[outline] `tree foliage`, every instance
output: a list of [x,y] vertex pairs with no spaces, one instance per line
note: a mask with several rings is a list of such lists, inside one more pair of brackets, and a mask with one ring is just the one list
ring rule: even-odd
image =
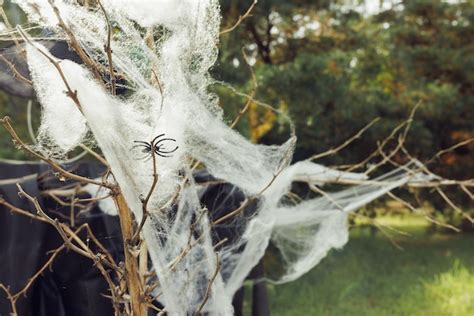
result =
[[[376,148],[377,142],[389,134],[391,130],[407,117],[410,111],[417,103],[421,102],[407,145],[413,155],[425,160],[437,152],[474,136],[473,123],[474,35],[473,24],[474,6],[472,2],[450,3],[439,0],[432,1],[418,0],[404,1],[376,14],[367,15],[355,5],[350,5],[345,1],[259,1],[251,17],[247,18],[234,32],[222,35],[222,46],[219,63],[214,71],[217,78],[233,84],[237,89],[249,92],[252,88],[250,76],[241,53],[242,47],[247,51],[258,79],[257,98],[287,112],[295,122],[299,141],[296,159],[302,159],[341,143],[374,118],[383,117],[382,121],[371,129],[362,139],[337,156],[328,158],[327,163],[353,163],[361,160]],[[466,145],[457,149],[455,153],[444,155],[436,168],[441,173],[449,168],[450,176],[472,177],[472,157],[473,146]],[[252,1],[223,1],[224,18],[223,27],[232,25],[249,6]],[[274,120],[272,127],[265,135],[259,135],[263,142],[278,142],[288,135],[288,129],[280,124],[282,120]],[[234,115],[237,100],[222,88],[217,89],[223,96],[223,107]],[[251,112],[239,127],[246,132],[255,127],[248,122]],[[265,117],[265,110],[255,110]]]

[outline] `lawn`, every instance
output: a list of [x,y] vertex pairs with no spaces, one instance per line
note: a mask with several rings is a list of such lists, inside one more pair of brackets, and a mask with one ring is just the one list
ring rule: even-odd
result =
[[394,221],[395,225],[410,232],[410,236],[392,235],[393,240],[397,242],[404,250],[397,249],[385,235],[379,232],[374,235],[369,228],[358,227],[352,230],[350,242],[342,250],[334,251],[313,270],[298,281],[284,285],[269,285],[269,291],[272,315],[378,315],[474,315],[474,234],[463,234],[433,233],[428,231],[422,221],[412,221],[405,227],[401,227],[405,221]]

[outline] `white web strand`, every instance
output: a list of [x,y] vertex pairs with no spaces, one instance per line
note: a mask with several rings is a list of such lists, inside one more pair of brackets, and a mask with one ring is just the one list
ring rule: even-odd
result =
[[[61,61],[60,66],[72,90],[76,90],[83,112],[63,93],[64,85],[57,70],[38,50],[47,51],[39,45],[27,47],[28,60],[33,82],[43,108],[40,143],[52,155],[62,155],[78,146],[89,128],[105,156],[135,218],[140,221],[142,217],[141,196],[146,196],[152,184],[152,161],[137,159],[144,153],[132,148],[136,140],[149,141],[161,133],[175,139],[180,148],[169,158],[157,157],[158,184],[148,207],[152,214],[146,222],[143,232],[160,285],[160,300],[170,315],[182,315],[194,313],[202,302],[205,290],[216,269],[216,255],[212,244],[211,225],[207,212],[201,208],[198,192],[200,188],[193,182],[189,157],[201,161],[213,176],[237,186],[249,197],[259,196],[258,212],[250,219],[243,235],[236,243],[223,245],[219,250],[221,269],[211,288],[209,299],[203,310],[214,315],[232,315],[232,296],[242,285],[247,275],[263,256],[272,237],[287,264],[287,270],[278,282],[294,280],[318,264],[331,248],[341,248],[347,241],[347,214],[410,180],[409,173],[398,171],[383,178],[380,184],[359,186],[325,197],[307,201],[295,206],[288,206],[280,203],[294,181],[303,181],[317,185],[330,179],[345,178],[352,180],[365,180],[364,175],[335,171],[307,161],[288,166],[296,140],[291,138],[281,146],[254,145],[223,123],[216,97],[206,91],[211,80],[208,71],[216,59],[220,19],[218,0],[184,1],[159,0],[153,1],[123,1],[103,0],[104,7],[118,32],[112,37],[113,67],[126,78],[126,86],[133,95],[127,98],[112,96],[91,74],[86,68],[71,61]],[[104,63],[103,47],[107,40],[107,27],[101,10],[87,10],[70,0],[56,2],[63,19],[96,64]],[[18,2],[32,21],[61,33],[56,26],[57,21],[46,1],[22,0]],[[167,36],[158,36],[153,48],[148,47],[132,20],[144,27],[165,27]],[[163,90],[153,86],[151,69],[156,69]],[[110,202],[102,201],[105,209],[112,214]],[[39,10],[33,10],[31,4],[39,4]],[[190,252],[185,256],[180,256],[185,248]],[[188,184],[183,187],[183,172]],[[190,238],[194,247],[188,250]],[[190,226],[195,228],[191,237]],[[335,207],[334,201],[343,208]],[[101,197],[107,193],[98,192]]]

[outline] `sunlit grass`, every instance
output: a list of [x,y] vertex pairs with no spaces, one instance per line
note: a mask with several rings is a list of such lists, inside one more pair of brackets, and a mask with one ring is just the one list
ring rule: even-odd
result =
[[[474,315],[474,236],[467,234],[451,234],[429,233],[426,229],[426,223],[415,218],[420,223],[418,231],[413,221],[406,228],[410,232],[409,236],[390,234],[394,240],[390,241],[378,231],[374,236],[369,228],[357,228],[352,231],[349,244],[342,250],[333,252],[316,268],[298,281],[285,285],[269,286],[272,315],[411,315],[452,315],[461,316]],[[410,219],[393,219],[384,219],[385,223],[400,223],[397,228],[403,229],[402,222]],[[399,244],[403,250],[394,247],[393,242]]]
[[433,308],[445,315],[473,315],[474,311],[474,274],[467,268],[455,260],[454,266],[449,271],[437,275],[431,283],[424,283],[425,293],[425,297],[433,303]]

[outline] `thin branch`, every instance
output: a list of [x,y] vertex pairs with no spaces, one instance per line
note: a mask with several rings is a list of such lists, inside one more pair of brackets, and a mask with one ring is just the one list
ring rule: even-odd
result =
[[29,39],[28,35],[24,32],[20,26],[18,26],[17,29],[26,41],[31,45],[42,55],[55,67],[59,74],[66,88],[66,95],[74,102],[78,109],[82,112],[82,107],[78,98],[77,90],[73,90],[69,84],[61,67],[59,62],[49,55],[49,54],[38,47]]
[[291,158],[290,152],[287,152],[286,156],[283,159],[277,171],[263,189],[253,196],[247,199],[236,209],[223,216],[216,220],[212,222],[212,225],[217,225],[235,216],[244,210],[247,206],[256,201],[260,198],[263,194],[274,182],[284,169],[287,164]]
[[[115,262],[113,258],[103,245],[98,240],[95,236],[87,223],[80,226],[75,232],[68,226],[48,216],[42,209],[37,199],[31,196],[23,190],[21,186],[17,184],[20,197],[25,197],[33,204],[38,214],[35,216],[29,212],[16,208],[9,208],[13,211],[37,220],[51,224],[58,231],[64,242],[64,246],[83,256],[93,260],[109,285],[112,295],[114,298],[113,303],[117,313],[119,310],[117,305],[118,299],[115,293],[115,286],[107,271],[104,267],[104,264],[116,271],[119,277],[123,275],[123,271]],[[84,229],[86,229],[88,233],[88,237],[93,240],[94,244],[104,253],[95,254],[78,236],[77,233]],[[79,247],[72,242],[73,240],[78,243]],[[7,205],[7,203],[0,201],[0,203]]]
[[155,189],[158,182],[158,176],[156,162],[155,148],[156,150],[155,144],[151,141],[151,150],[153,169],[153,175],[152,173],[153,179],[152,184],[146,197],[140,199],[142,204],[142,218],[140,223],[131,240],[132,245],[136,243],[140,236],[140,233],[144,226],[148,216],[148,204]]
[[0,59],[4,61],[13,73],[13,77],[20,80],[27,84],[32,86],[33,84],[33,82],[25,77],[17,70],[15,65],[7,59],[4,55],[0,54]]
[[157,86],[158,86],[161,96],[160,112],[161,111],[162,111],[164,103],[164,91],[162,85],[156,72],[153,68],[151,71],[155,80]]
[[110,169],[110,166],[108,162],[101,156],[96,152],[87,146],[83,144],[78,145],[84,150],[91,155],[106,167],[109,169]]
[[115,189],[115,185],[108,183],[100,182],[80,176],[79,176],[68,171],[63,168],[58,164],[51,159],[44,156],[40,154],[35,151],[29,146],[24,143],[17,134],[11,124],[11,120],[7,115],[2,119],[0,119],[0,122],[13,138],[13,142],[23,150],[37,158],[49,164],[52,168],[58,172],[63,176],[72,180],[77,181],[81,183],[88,183],[109,188],[110,189]]
[[[382,160],[376,164],[371,167],[364,173],[368,175],[376,170],[383,165],[399,152],[403,146],[406,140],[409,131],[414,120],[414,117],[417,110],[421,106],[421,101],[415,105],[411,111],[408,119],[400,125],[400,129],[403,125],[405,127],[403,132],[398,138],[398,144],[387,156],[383,155],[384,156]],[[383,153],[383,147],[386,143],[382,146],[378,146],[376,152]]]
[[27,124],[28,130],[30,137],[31,140],[36,146],[37,142],[37,141],[33,127],[32,120],[32,106],[33,102],[32,99],[29,99],[27,105]]
[[[401,129],[405,127],[405,129],[402,135],[405,135],[401,138],[404,139],[409,131],[409,128],[413,120],[414,114],[421,104],[421,102],[418,102],[411,111],[408,119],[404,121],[394,128],[391,132],[383,141],[379,143],[376,150],[372,152],[369,156],[362,161],[356,164],[347,165],[339,166],[340,169],[344,169],[349,172],[360,168],[365,166],[371,160],[379,155],[381,150],[383,150],[388,143],[394,138]],[[377,164],[376,167],[370,168],[370,173],[376,170],[382,164]]]
[[[358,213],[355,213],[356,216],[361,217],[367,219],[370,223],[376,227],[386,236],[393,246],[400,250],[404,250],[386,231],[385,233],[385,228],[395,232],[402,235],[406,235],[407,233],[393,228],[387,225],[383,225],[379,223],[374,219]],[[311,190],[320,194],[331,202],[340,212],[345,212],[344,208],[328,193],[317,186],[313,184],[308,184]]]
[[47,223],[49,223],[49,221],[42,217],[22,209],[15,206],[11,204],[2,198],[0,198],[0,205],[2,205],[6,207],[9,211],[28,217],[32,219]]
[[[5,24],[9,30],[13,30],[13,28],[3,7],[3,5],[0,5],[0,14]],[[21,51],[22,51],[21,46],[17,38],[12,38],[15,43],[16,47]],[[2,0],[2,4],[3,4],[3,0]]]
[[[41,193],[41,195],[45,195],[50,197],[61,206],[69,207],[73,204],[75,205],[77,201],[76,200],[74,197],[75,193],[73,191],[72,193],[68,195],[74,203],[70,202],[66,202],[60,198],[54,193],[53,192],[50,192],[46,193]],[[79,204],[77,204],[77,207],[81,208],[85,208],[87,207]]]
[[[95,261],[97,260],[96,255],[87,251],[91,251],[82,241],[79,237],[78,238],[66,224],[60,223],[57,219],[53,219],[46,214],[39,203],[37,198],[33,197],[24,191],[20,184],[17,184],[17,189],[18,187],[20,197],[24,197],[30,201],[36,209],[38,216],[44,219],[48,223],[52,225],[58,232],[68,247],[72,250],[82,255]],[[104,263],[111,268],[118,269],[117,265],[112,262],[108,262],[107,260],[104,260]],[[69,237],[76,241],[82,247],[79,247],[72,243]],[[30,212],[23,211],[22,214],[28,213]],[[15,211],[17,210],[11,209]],[[30,217],[32,216],[26,215]]]
[[220,36],[221,35],[231,32],[239,26],[245,19],[249,17],[252,11],[257,4],[258,2],[258,0],[254,0],[250,6],[244,14],[239,16],[239,17],[236,23],[231,27],[220,32]]
[[[424,214],[426,219],[436,225],[447,228],[459,233],[461,230],[454,226],[449,224],[443,223],[439,221],[434,218],[426,211],[422,209],[422,211]],[[402,204],[414,213],[418,213],[417,209],[411,204],[408,202],[397,196],[391,192],[387,192],[387,194],[395,200],[401,203]]]
[[11,316],[18,316],[16,305],[16,302],[13,296],[10,291],[6,286],[1,283],[0,284],[0,289],[2,289],[5,293],[10,304],[12,311]]
[[[33,276],[29,278],[27,283],[20,291],[16,293],[14,297],[16,301],[21,295],[26,295],[27,292],[31,287],[39,276],[53,263],[56,258],[60,253],[62,250],[66,249],[66,245],[64,242],[61,246],[51,251],[48,252],[52,254],[46,262]],[[82,230],[82,227],[75,231],[78,233]]]
[[247,101],[245,105],[239,112],[237,116],[232,123],[231,122],[230,128],[234,128],[240,120],[245,113],[246,113],[252,102],[255,97],[258,86],[258,84],[255,73],[253,68],[250,64],[248,60],[248,57],[245,52],[242,48],[242,53],[245,61],[249,68],[251,73],[253,87],[251,93],[247,98]]
[[474,138],[470,138],[466,140],[458,143],[446,149],[440,151],[435,154],[432,158],[428,160],[426,164],[430,164],[432,162],[436,159],[440,158],[441,156],[445,154],[453,151],[458,148],[469,144],[473,142],[474,142]]
[[452,207],[453,209],[459,213],[465,218],[472,224],[474,224],[474,220],[471,216],[464,212],[457,206],[455,204],[443,191],[441,188],[437,187],[435,189],[438,193],[445,201],[448,205]]
[[195,316],[200,316],[201,312],[208,300],[210,295],[212,285],[217,277],[220,269],[220,265],[221,265],[219,256],[216,252],[216,267],[214,273],[208,283],[204,297],[204,298],[198,309],[195,314]]
[[116,80],[113,67],[112,54],[113,52],[111,47],[112,33],[112,26],[110,22],[109,17],[107,13],[100,0],[97,0],[98,3],[105,17],[107,25],[107,42],[104,46],[104,49],[107,55],[108,60],[110,77],[111,83],[111,91],[113,95],[116,95]]
[[471,200],[473,200],[474,198],[474,194],[464,185],[460,185],[461,189],[468,195]]
[[190,225],[189,229],[189,233],[187,242],[186,247],[182,250],[180,254],[171,261],[168,264],[170,270],[173,272],[181,260],[187,256],[187,255],[200,241],[203,238],[204,234],[200,236],[192,243],[195,228],[202,219],[207,212],[203,210],[197,219]]
[[64,30],[68,37],[70,42],[70,45],[78,55],[80,58],[92,71],[98,81],[103,84],[101,74],[98,70],[96,65],[92,59],[86,53],[72,31],[66,24],[62,18],[59,10],[55,4],[53,0],[48,0],[48,1],[54,12],[59,22],[59,26]]
[[270,110],[282,116],[283,116],[290,126],[291,136],[295,136],[296,134],[295,126],[293,122],[288,115],[288,114],[281,110],[276,108],[273,106],[267,103],[258,100],[254,98],[250,95],[243,92],[239,91],[232,86],[224,82],[220,82],[219,81],[215,82],[218,83],[227,88],[237,95],[241,96],[246,98],[257,105]]
[[378,117],[374,119],[360,130],[354,135],[345,141],[345,142],[338,146],[330,149],[328,151],[318,154],[312,156],[309,160],[316,160],[327,156],[336,154],[337,153],[358,139],[369,129],[376,123],[380,120],[380,117]]

